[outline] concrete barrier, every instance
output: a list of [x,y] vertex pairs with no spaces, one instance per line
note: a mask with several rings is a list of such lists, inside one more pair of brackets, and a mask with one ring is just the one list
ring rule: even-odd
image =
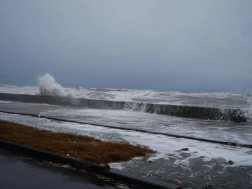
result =
[[0,93],[0,100],[12,101],[16,101],[30,103],[44,103],[56,105],[69,106],[89,108],[101,109],[125,110],[129,109],[137,111],[141,111],[149,113],[155,113],[159,114],[176,116],[180,117],[201,119],[220,120],[239,122],[246,122],[247,120],[243,111],[239,109],[221,109],[209,107],[182,106],[180,105],[157,104],[133,102],[113,101],[102,100],[86,99],[76,98],[51,96],[33,95],[16,94]]

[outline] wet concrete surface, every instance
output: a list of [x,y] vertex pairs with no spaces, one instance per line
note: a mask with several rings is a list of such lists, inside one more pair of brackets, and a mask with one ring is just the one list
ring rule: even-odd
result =
[[171,116],[144,113],[142,112],[103,110],[85,109],[81,108],[42,104],[28,103],[16,102],[0,101],[0,111],[19,113],[44,116],[50,118],[63,119],[69,121],[76,121],[85,123],[106,125],[104,126],[118,127],[123,129],[127,128],[134,129],[138,129],[149,132],[154,132],[170,134],[188,136],[186,137],[203,138],[213,140],[228,142],[232,142],[240,144],[245,144],[252,145],[252,123],[238,123],[221,121],[205,120],[190,119]]
[[199,188],[203,188],[210,185],[216,188],[224,188],[229,189],[234,188],[245,189],[252,188],[252,166],[234,166],[233,162],[220,158],[213,159],[209,161],[205,161],[204,158],[205,157],[189,159],[192,153],[182,152],[181,151],[180,158],[174,157],[173,153],[167,156],[166,158],[158,159],[152,161],[134,160],[127,162],[121,164],[125,171],[132,172],[147,177],[154,178],[162,180],[173,183],[178,183],[185,188],[190,188],[194,189]]
[[[191,154],[187,152],[181,152],[180,159],[176,158],[171,154],[164,158],[148,161],[136,158],[128,162],[120,163],[124,168],[123,170],[127,172],[137,174],[147,178],[153,178],[171,183],[177,184],[179,183],[184,188],[191,189],[202,188],[210,185],[216,188],[227,188],[225,189],[236,188],[243,189],[252,188],[252,166],[242,166],[236,167],[231,165],[228,161],[223,159],[208,161],[204,161],[204,157],[196,159],[192,159],[188,161],[183,161],[191,156]],[[128,186],[122,183],[118,182],[96,175],[92,175],[73,170],[69,167],[59,166],[45,162],[39,162],[27,157],[23,156],[4,150],[0,149],[0,188],[16,189],[19,188],[31,189],[36,188],[49,188],[74,189],[85,188],[96,189],[103,188],[107,189],[120,188],[138,188],[134,186]]]
[[[186,145],[183,142],[183,148],[190,148],[190,151],[181,151],[179,156],[176,151],[168,150],[164,158],[149,161],[141,160],[133,160],[122,164],[125,171],[131,173],[168,182],[176,183],[180,182],[186,188],[201,188],[211,184],[216,188],[252,188],[252,168],[251,163],[245,163],[249,166],[237,165],[238,160],[243,164],[251,158],[252,153],[251,149],[245,149],[244,153],[240,153],[241,149],[239,147],[224,151],[229,147],[220,145],[213,149],[209,149],[210,144],[206,143],[203,146],[197,145],[195,143]],[[35,114],[41,114],[60,115],[67,119],[96,121],[110,125],[116,124],[121,127],[139,127],[148,130],[156,130],[165,132],[180,133],[191,136],[203,136],[207,138],[221,139],[227,141],[243,141],[251,143],[251,123],[237,124],[226,122],[201,121],[167,117],[154,115],[154,117],[146,114],[131,112],[127,113],[123,112],[116,113],[111,111],[106,113],[90,110],[81,110],[80,112],[70,107],[63,109],[59,106],[42,105],[19,103],[6,103],[0,102],[0,109],[14,110],[21,112],[31,112]],[[26,179],[24,183],[35,185],[24,185],[24,188],[38,188],[37,183],[41,183],[42,188],[58,187],[65,188],[120,188],[120,185],[112,184],[107,184],[94,177],[84,177],[70,171],[71,170],[55,172],[54,167],[49,169],[51,172],[42,171],[34,174],[42,177],[32,179],[34,175],[22,163],[17,163],[19,168],[16,174],[14,165],[10,167],[11,174],[8,173],[8,166],[2,162],[2,157],[0,152],[0,160],[1,166],[5,168],[0,171],[0,188],[5,188],[9,184],[5,181],[9,181],[10,185],[14,184],[19,188],[21,181],[19,178],[13,183],[12,173],[15,177],[19,177]],[[129,137],[131,133],[120,131],[118,135],[115,130],[95,127],[90,128],[86,125],[71,125],[69,122],[65,128],[61,122],[53,121],[50,125],[48,120],[38,118],[34,119],[23,116],[14,115],[16,119],[7,117],[9,121],[15,121],[45,129],[55,129],[55,131],[73,132],[79,134],[89,134],[92,136],[98,136],[110,140],[120,138],[138,143],[144,136],[132,131],[135,137]],[[194,156],[194,149],[198,151],[202,148],[206,149],[205,157],[211,152],[213,157],[224,157],[225,155],[226,160],[210,160],[204,157]],[[169,137],[151,135],[155,144],[156,142],[159,150],[163,142],[166,144],[165,149],[171,148],[171,144],[166,143],[167,140],[171,141]],[[178,150],[184,140],[174,139],[173,139],[179,147],[175,149]],[[158,136],[165,139],[157,143]],[[5,174],[9,174],[9,178],[1,176]],[[228,160],[233,160],[234,164],[229,163]],[[87,183],[95,185],[84,185],[83,182]],[[229,151],[233,153],[226,155],[225,153]],[[249,158],[243,158],[245,153]],[[145,145],[149,144],[149,137]],[[27,170],[23,174],[21,169]],[[53,184],[47,186],[47,182]],[[232,158],[236,157],[237,161]],[[35,180],[31,183],[30,180]]]
[[58,188],[63,189],[82,189],[86,188],[91,189],[97,189],[104,188],[102,189],[125,188],[134,188],[134,186],[127,187],[127,185],[101,177],[97,175],[92,175],[88,174],[68,168],[58,167],[47,162],[39,162],[27,157],[22,156],[5,150],[0,149],[0,189],[23,189],[21,188],[29,189],[45,189],[43,188],[52,189]]

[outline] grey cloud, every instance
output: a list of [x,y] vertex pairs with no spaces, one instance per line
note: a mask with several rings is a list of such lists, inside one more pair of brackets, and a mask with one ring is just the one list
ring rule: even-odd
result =
[[194,0],[190,1],[144,0],[135,1],[131,0],[125,1],[110,0],[106,1],[88,0],[84,1],[78,0],[71,1],[63,0],[44,1],[26,0],[0,0],[0,83],[27,85],[35,85],[37,76],[42,73],[49,72],[63,85],[71,86],[94,87],[139,88],[188,91],[215,91],[252,92],[252,62],[252,38],[251,34],[252,24],[252,2],[248,0],[235,1],[235,0],[209,1]]

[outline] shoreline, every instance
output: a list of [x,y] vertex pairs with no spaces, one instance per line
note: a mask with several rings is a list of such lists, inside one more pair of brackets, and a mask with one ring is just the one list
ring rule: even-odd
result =
[[[0,139],[0,148],[20,154],[28,155],[28,156],[40,161],[46,161],[56,163],[63,165],[67,164],[76,169],[80,171],[85,171],[91,173],[102,175],[106,177],[124,182],[130,184],[145,188],[167,189],[169,188],[173,189],[181,187],[179,185],[150,178],[145,178],[138,175],[114,169],[105,164],[101,163],[87,161],[72,157],[54,153],[49,151],[28,146],[21,144]],[[0,128],[3,122],[10,123],[12,122],[4,121],[0,120]],[[0,133],[4,131],[1,128]],[[21,126],[23,124],[17,124]],[[125,144],[130,145],[126,143]]]

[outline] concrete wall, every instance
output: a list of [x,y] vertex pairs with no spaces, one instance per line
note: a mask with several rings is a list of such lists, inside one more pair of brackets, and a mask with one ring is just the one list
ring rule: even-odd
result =
[[80,107],[99,109],[127,110],[142,111],[142,112],[155,113],[159,114],[176,116],[181,117],[201,119],[224,120],[230,121],[241,122],[246,122],[247,120],[243,111],[239,109],[222,109],[207,107],[200,107],[186,106],[176,105],[158,104],[144,103],[132,102],[114,101],[100,100],[88,99],[84,99],[65,97],[48,96],[34,95],[14,94],[0,93],[0,100],[16,101],[30,103],[44,103],[58,105]]

